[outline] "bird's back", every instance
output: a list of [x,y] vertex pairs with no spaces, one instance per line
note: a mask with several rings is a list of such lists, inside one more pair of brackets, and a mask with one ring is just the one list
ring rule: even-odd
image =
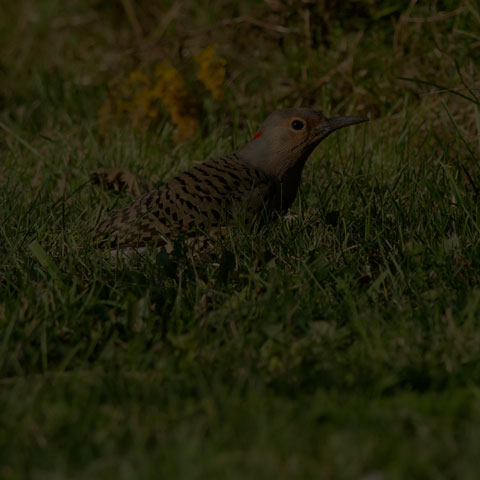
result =
[[274,198],[278,187],[273,179],[256,169],[251,168],[241,161],[237,154],[231,154],[205,162],[178,175],[158,189],[141,196],[129,204],[113,213],[98,225],[95,235],[95,243],[101,247],[137,247],[150,244],[162,246],[178,236],[193,237],[200,231],[207,231],[213,228],[227,224],[233,215],[242,215],[246,220],[250,220],[261,212]]

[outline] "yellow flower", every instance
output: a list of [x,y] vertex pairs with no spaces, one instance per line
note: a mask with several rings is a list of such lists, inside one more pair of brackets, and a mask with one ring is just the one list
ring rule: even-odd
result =
[[196,55],[195,60],[199,67],[198,78],[211,93],[215,100],[220,100],[223,96],[223,88],[226,76],[226,61],[224,58],[217,56],[216,47],[215,45],[211,45],[206,48]]
[[183,79],[180,74],[174,67],[167,63],[158,64],[155,71],[155,77],[156,81],[152,91],[153,97],[159,99],[166,107],[170,114],[173,123],[176,127],[173,140],[177,143],[189,139],[196,131],[198,124],[198,109],[194,98],[186,88]]
[[145,74],[145,73],[140,70],[134,70],[136,71],[132,71],[129,75],[129,83],[133,86],[134,86],[138,84],[143,84],[148,85],[149,83],[149,79]]
[[153,75],[149,76],[140,70],[131,71],[126,80],[110,84],[107,98],[99,111],[100,129],[101,133],[105,135],[107,125],[119,120],[126,115],[129,121],[138,127],[148,128],[158,117],[160,103],[166,107],[176,128],[173,136],[173,140],[177,143],[187,140],[193,136],[198,126],[198,111],[197,104],[193,96],[186,88],[182,76],[174,67],[165,62],[157,66]]

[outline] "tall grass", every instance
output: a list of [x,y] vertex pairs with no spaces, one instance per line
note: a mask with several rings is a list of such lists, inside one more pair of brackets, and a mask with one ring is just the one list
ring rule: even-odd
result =
[[[0,87],[0,397],[0,478],[227,478],[478,478],[480,351],[480,267],[478,194],[480,118],[478,112],[478,7],[467,1],[430,4],[360,1],[339,10],[333,3],[214,2],[208,10],[194,2],[32,2],[4,5]],[[91,228],[106,211],[129,202],[131,195],[104,192],[89,184],[89,173],[97,167],[125,167],[151,180],[154,186],[203,159],[233,150],[247,141],[265,114],[283,105],[314,105],[332,113],[370,115],[369,124],[338,132],[320,145],[306,166],[301,192],[289,213],[252,232],[235,228],[208,258],[192,261],[180,244],[172,255],[149,255],[141,265],[125,262],[115,266],[91,247]],[[113,78],[128,78],[129,72],[168,59],[183,75],[189,89],[195,87],[194,53],[216,43],[229,64],[224,101],[217,102],[198,89],[202,128],[190,141],[174,146],[168,110],[162,110],[158,122],[146,130],[133,128],[126,117],[111,125],[107,136],[100,134],[98,113]]]

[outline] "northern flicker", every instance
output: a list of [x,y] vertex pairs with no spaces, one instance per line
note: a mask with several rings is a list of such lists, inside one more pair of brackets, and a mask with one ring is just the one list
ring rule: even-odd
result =
[[143,195],[124,207],[114,212],[99,224],[95,233],[95,244],[101,248],[121,249],[130,247],[163,246],[180,236],[192,238],[203,232],[231,223],[240,215],[247,223],[264,213],[289,209],[297,194],[303,168],[308,157],[319,143],[335,130],[351,125],[367,121],[367,118],[354,116],[326,118],[321,112],[302,108],[291,108],[277,111],[268,116],[251,141],[235,152],[202,163],[178,175],[159,188]]

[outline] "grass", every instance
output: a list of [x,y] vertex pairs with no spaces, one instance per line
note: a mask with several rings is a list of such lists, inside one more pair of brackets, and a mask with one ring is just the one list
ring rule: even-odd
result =
[[[0,58],[0,366],[0,478],[364,478],[479,478],[478,445],[480,438],[480,260],[478,193],[480,116],[478,112],[479,10],[472,1],[443,1],[429,6],[400,2],[355,1],[341,13],[328,2],[318,6],[216,1],[207,13],[193,2],[133,3],[133,17],[128,2],[67,2],[27,0],[5,6],[0,38],[4,50]],[[99,191],[88,183],[88,173],[98,167],[126,167],[158,183],[204,158],[228,152],[247,141],[265,114],[279,106],[300,104],[321,106],[328,112],[371,116],[371,123],[337,132],[320,145],[306,166],[301,192],[289,214],[253,233],[238,229],[217,249],[218,261],[190,261],[180,245],[171,257],[151,255],[141,267],[126,263],[114,268],[90,245],[90,230],[106,209],[125,204],[131,197]],[[191,50],[217,42],[229,66],[224,102],[215,102],[199,88],[202,132],[183,145],[172,145],[172,127],[165,110],[149,131],[132,128],[127,119],[113,124],[106,138],[98,130],[98,114],[109,80],[166,57],[176,65],[191,85],[196,85]],[[465,96],[441,92],[443,86]]]

